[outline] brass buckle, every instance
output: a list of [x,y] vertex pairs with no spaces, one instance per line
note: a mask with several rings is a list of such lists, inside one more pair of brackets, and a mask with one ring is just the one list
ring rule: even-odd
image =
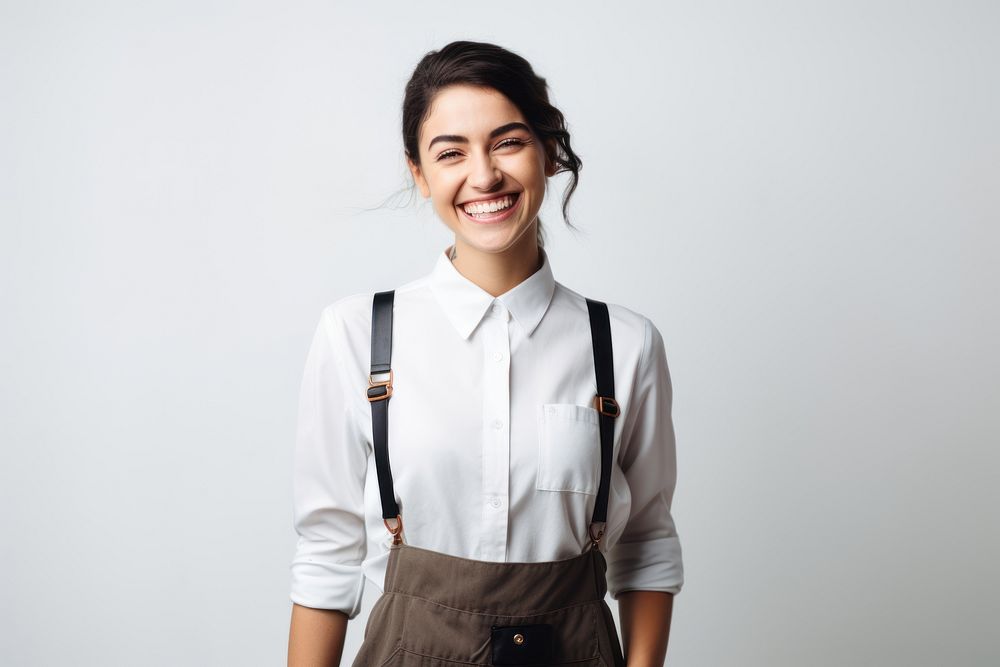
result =
[[591,539],[593,547],[597,547],[604,533],[604,528],[598,529],[598,535],[595,537],[593,533],[593,523],[588,528],[588,533]]
[[396,528],[394,530],[388,523],[388,519],[383,519],[384,524],[388,530],[393,536],[393,544],[396,545],[402,543],[401,533],[403,526],[401,515],[397,514],[396,519],[398,523]]
[[368,378],[369,386],[366,393],[369,402],[388,399],[392,394],[392,387],[393,373],[391,369],[388,371],[389,375],[388,380],[376,382],[370,373]]
[[617,402],[614,398],[596,395],[594,399],[594,407],[602,414],[615,418],[620,415],[620,408]]

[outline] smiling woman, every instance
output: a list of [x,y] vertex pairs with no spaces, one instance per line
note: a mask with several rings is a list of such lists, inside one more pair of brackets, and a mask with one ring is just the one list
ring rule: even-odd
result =
[[421,131],[417,154],[408,153],[408,165],[423,196],[431,198],[437,215],[455,233],[456,266],[463,267],[464,259],[484,253],[522,255],[523,248],[537,243],[537,215],[545,195],[547,177],[555,174],[554,147],[544,150],[541,138],[532,131],[519,109],[503,94],[493,89],[453,83],[439,91],[429,109]]
[[[683,582],[680,546],[670,509],[676,477],[670,381],[662,338],[650,319],[623,306],[588,299],[557,282],[542,243],[540,212],[551,176],[569,170],[573,178],[563,200],[563,219],[582,164],[572,149],[562,113],[549,103],[546,84],[523,58],[495,45],[460,40],[423,57],[406,87],[403,109],[404,155],[415,185],[455,237],[437,256],[431,273],[392,290],[348,295],[325,308],[314,336],[303,379],[295,469],[295,523],[300,539],[293,565],[289,665],[339,664],[347,620],[357,617],[366,580],[383,590],[370,614],[354,667],[404,665],[560,665],[619,667],[663,664],[673,599]],[[619,601],[624,641],[619,639],[606,594]]]
[[[432,196],[436,210],[463,202],[444,202],[433,192],[431,175],[442,161],[480,159],[471,168],[485,170],[491,167],[482,160],[496,157],[498,170],[513,162],[504,159],[528,150],[529,156],[539,161],[537,179],[568,171],[572,177],[563,199],[562,213],[567,225],[572,227],[567,212],[569,202],[578,184],[582,161],[571,146],[571,139],[562,112],[550,103],[546,80],[535,73],[530,63],[521,56],[493,44],[458,40],[425,56],[418,64],[406,88],[403,106],[403,142],[407,161],[424,197]],[[530,212],[522,208],[520,216],[533,225],[537,245],[544,246],[544,232],[536,208]],[[473,192],[460,195],[474,201],[519,188],[513,183],[500,182],[496,192]],[[497,176],[481,173],[475,177],[489,187]],[[479,118],[469,113],[477,108],[491,113],[488,118]],[[420,172],[427,176],[421,184]]]

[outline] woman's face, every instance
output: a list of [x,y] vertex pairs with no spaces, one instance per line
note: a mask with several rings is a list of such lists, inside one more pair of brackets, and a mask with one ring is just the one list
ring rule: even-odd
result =
[[456,245],[470,247],[482,252],[504,252],[519,242],[535,244],[536,218],[544,197],[547,177],[555,173],[555,164],[546,157],[545,148],[530,129],[519,109],[502,94],[492,89],[465,85],[453,85],[440,90],[432,100],[430,111],[419,132],[420,167],[408,160],[411,172],[424,197],[431,197],[437,215],[456,235]]

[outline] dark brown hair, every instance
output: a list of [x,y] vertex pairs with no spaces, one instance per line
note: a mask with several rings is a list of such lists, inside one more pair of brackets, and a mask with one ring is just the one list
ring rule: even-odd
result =
[[[578,184],[582,161],[570,146],[570,137],[562,112],[549,102],[546,80],[535,73],[526,59],[497,45],[470,41],[453,41],[439,50],[429,52],[420,60],[406,86],[402,110],[402,134],[405,154],[415,165],[420,165],[418,141],[419,130],[429,111],[431,102],[438,91],[449,85],[462,84],[492,88],[507,97],[520,111],[545,148],[548,158],[556,163],[556,173],[571,171],[572,178],[563,199],[562,214],[567,225],[573,229],[567,215],[568,203]],[[542,225],[539,217],[537,237],[539,246],[543,244]]]

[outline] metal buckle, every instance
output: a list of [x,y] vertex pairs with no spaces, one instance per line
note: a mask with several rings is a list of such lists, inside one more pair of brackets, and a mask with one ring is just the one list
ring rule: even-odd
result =
[[614,398],[596,395],[594,401],[594,407],[602,414],[615,418],[620,415],[620,408],[617,402]]
[[604,527],[600,528],[596,537],[594,536],[593,532],[593,528],[594,524],[592,523],[588,528],[588,533],[591,539],[592,546],[597,547],[604,533]]
[[401,515],[397,514],[396,519],[398,523],[396,528],[394,530],[388,523],[388,519],[383,519],[384,524],[388,530],[393,536],[393,544],[397,545],[402,542],[401,533],[403,526]]
[[377,382],[373,379],[372,374],[369,374],[369,386],[366,393],[369,402],[388,399],[392,394],[392,387],[393,373],[391,369],[388,372],[390,377],[386,380]]

